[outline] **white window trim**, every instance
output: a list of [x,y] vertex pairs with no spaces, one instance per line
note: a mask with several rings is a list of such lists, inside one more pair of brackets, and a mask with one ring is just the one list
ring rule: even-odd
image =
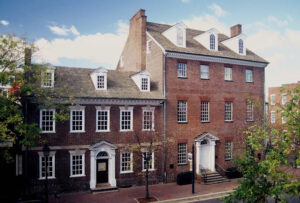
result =
[[[186,165],[188,162],[188,150],[187,143],[178,143],[178,144],[177,148],[178,147],[177,153],[178,153],[177,157],[178,161],[177,159],[177,165]],[[179,146],[180,144],[184,144],[186,148],[186,162],[180,163],[179,162],[178,155],[179,157]]]
[[[155,170],[154,159],[154,152],[152,152],[152,169],[148,169],[148,171],[155,171],[156,169]],[[142,155],[142,172],[146,172],[146,169],[144,169],[144,158],[143,154]],[[148,153],[146,152],[147,151],[143,152],[144,153]]]
[[[140,82],[141,82],[140,91],[143,92],[149,92],[150,90],[150,77],[148,76],[142,76]],[[142,89],[142,81],[143,79],[147,79],[147,89],[145,90]]]
[[[96,106],[96,132],[110,132],[110,106],[102,107],[100,106]],[[107,130],[98,130],[98,112],[101,111],[106,111],[108,116],[107,119]]]
[[[177,100],[177,123],[187,123],[188,121],[188,101],[186,100]],[[180,101],[184,101],[186,104],[186,120],[184,121],[179,121],[178,118],[178,102]]]
[[[275,105],[276,101],[275,102],[276,96],[275,94],[271,94],[270,97],[270,101],[271,105]],[[273,102],[272,98],[273,96],[274,100]]]
[[[187,63],[183,62],[177,62],[177,78],[187,78]],[[178,65],[181,64],[185,64],[185,75],[178,75]]]
[[129,152],[121,152],[120,155],[120,174],[124,174],[133,173],[134,172],[133,169],[133,154],[131,151],[130,154],[130,170],[128,171],[122,171],[122,153],[129,153]]
[[[227,141],[225,141],[225,161],[229,161],[233,160],[233,141],[231,140]],[[227,158],[226,155],[226,142],[231,142],[231,146],[230,153],[231,151],[230,156],[230,157]]]
[[[96,76],[96,86],[95,84],[96,90],[107,90],[107,73],[97,73]],[[104,76],[104,87],[102,88],[98,88],[98,76]]]
[[[282,95],[282,100],[281,101],[282,105],[285,105],[287,102],[287,95],[288,94],[284,93]],[[284,100],[285,97],[285,102]]]
[[[72,106],[74,107],[70,107],[70,132],[73,133],[81,133],[85,132],[85,106]],[[74,111],[82,111],[82,118],[83,116],[82,123],[82,130],[72,130],[72,112]]]
[[[253,70],[249,69],[247,69],[245,70],[246,82],[249,83],[253,83]],[[251,81],[248,81],[247,78],[247,72],[250,71],[251,71]]]
[[[253,107],[253,103],[251,103],[247,102],[246,105],[246,121],[254,121],[254,116]],[[251,104],[251,119],[248,119],[248,104]]]
[[152,40],[150,39],[151,40],[147,40],[146,48],[146,52],[147,54],[151,53],[152,45]]
[[53,113],[54,118],[53,119],[53,130],[51,131],[44,131],[42,130],[41,133],[54,133],[56,132],[55,119],[55,109],[40,109],[40,129],[42,129],[42,115],[42,111],[52,111]]
[[[229,102],[231,103],[231,120],[225,120],[224,118],[225,122],[232,122],[233,120],[233,102],[231,101],[227,101],[224,103]],[[224,110],[225,115],[226,113],[224,108]],[[224,115],[224,117],[225,117],[225,116]]]
[[[85,151],[69,151],[70,153],[70,178],[82,177],[86,176],[85,171]],[[72,167],[73,157],[71,156],[80,156],[78,155],[82,156],[82,174],[74,175],[72,175],[73,171],[72,172]]]
[[[42,76],[41,85],[42,88],[53,88],[54,86],[54,70],[51,70],[47,69],[46,71],[42,71],[41,76]],[[51,86],[45,86],[44,83],[43,77],[45,77],[44,74],[46,73],[51,73]]]
[[[272,124],[276,123],[276,111],[271,111],[271,122]],[[272,116],[273,114],[274,116],[275,117]],[[275,120],[272,119],[273,117],[274,119]]]
[[[203,80],[209,80],[210,78],[210,73],[209,68],[210,70],[209,65],[202,64],[201,66],[200,64],[200,79]],[[202,67],[207,67],[208,72],[207,70],[208,77],[206,78],[205,79],[202,73],[202,69],[201,71]]]
[[[155,107],[142,107],[142,131],[155,131],[155,117],[154,113],[155,111]],[[144,112],[152,112],[152,128],[150,129],[144,129]]]
[[[230,67],[224,67],[224,80],[227,81],[233,81],[232,78],[232,68]],[[230,69],[230,79],[226,79],[226,69]]]
[[[200,122],[203,123],[209,123],[210,121],[210,101],[201,101],[200,104],[200,110],[201,108],[200,117]],[[208,104],[207,109],[208,107],[207,111],[208,109],[208,120],[204,121],[203,121],[201,117],[202,111],[202,104],[201,103],[203,102],[207,102]]]
[[[47,177],[42,177],[42,157],[44,157],[43,152],[38,152],[39,156],[39,180],[45,180],[46,178]],[[53,160],[53,167],[52,165],[53,169],[53,176],[48,176],[47,179],[53,179],[57,178],[55,176],[55,153],[57,152],[53,151],[51,153],[50,151],[49,157],[51,156]]]
[[[133,107],[126,107],[128,108],[124,107],[119,107],[120,109],[120,132],[128,132],[133,131]],[[125,111],[130,111],[131,113],[130,129],[122,130],[122,119],[121,121],[122,116],[122,112],[123,112]]]

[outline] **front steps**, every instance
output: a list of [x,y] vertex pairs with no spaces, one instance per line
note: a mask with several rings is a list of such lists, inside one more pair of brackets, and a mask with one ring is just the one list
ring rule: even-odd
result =
[[118,191],[119,189],[118,187],[112,186],[109,184],[97,184],[97,185],[95,189],[90,189],[93,195],[94,194],[108,192]]
[[229,182],[229,180],[221,175],[217,172],[216,171],[214,172],[210,172],[202,173],[202,175],[201,176],[204,182],[204,184],[216,184],[225,182]]

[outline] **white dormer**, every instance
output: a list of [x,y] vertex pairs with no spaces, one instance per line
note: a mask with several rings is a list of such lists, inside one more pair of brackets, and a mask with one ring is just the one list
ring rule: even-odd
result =
[[131,76],[132,80],[133,80],[140,90],[140,91],[145,92],[150,92],[150,73],[146,70],[144,70]]
[[96,69],[90,74],[90,76],[93,82],[94,86],[96,90],[107,90],[107,70],[104,68],[101,67]]
[[182,22],[180,22],[171,27],[167,30],[162,33],[164,36],[174,44],[179,47],[186,47],[186,25]]
[[41,87],[46,88],[53,88],[54,86],[54,79],[55,67],[50,64],[46,64],[46,66],[45,70],[42,71],[41,76]]
[[201,44],[207,49],[213,51],[218,51],[218,37],[219,31],[217,29],[213,28],[201,34],[194,37],[195,40]]

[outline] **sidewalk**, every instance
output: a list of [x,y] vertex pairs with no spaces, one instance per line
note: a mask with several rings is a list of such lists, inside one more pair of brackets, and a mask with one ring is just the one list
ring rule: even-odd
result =
[[[186,197],[196,196],[213,193],[218,193],[228,191],[230,191],[237,186],[237,179],[235,179],[230,182],[221,183],[219,184],[207,185],[195,183],[195,193],[196,194],[192,195],[192,185],[186,185],[180,186],[175,183],[161,184],[151,185],[149,190],[150,192],[150,196],[154,197],[160,201],[171,199],[178,199]],[[118,202],[127,203],[136,203],[136,198],[140,198],[144,197],[145,193],[145,186],[136,186],[129,188],[122,188],[118,191],[101,193],[93,194],[86,192],[67,194],[61,194],[59,198],[59,202],[76,203],[76,202],[85,203],[103,202],[104,203],[120,203]],[[52,197],[50,202],[55,202],[54,198]],[[181,202],[177,200],[176,202]]]

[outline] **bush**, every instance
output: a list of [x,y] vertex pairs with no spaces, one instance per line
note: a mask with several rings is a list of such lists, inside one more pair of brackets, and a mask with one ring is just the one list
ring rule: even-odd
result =
[[240,178],[242,177],[242,173],[236,168],[238,167],[231,167],[226,169],[226,174],[225,174],[227,178],[232,179],[236,178]]
[[190,172],[182,172],[177,175],[177,184],[180,185],[192,184],[192,172],[188,171]]

